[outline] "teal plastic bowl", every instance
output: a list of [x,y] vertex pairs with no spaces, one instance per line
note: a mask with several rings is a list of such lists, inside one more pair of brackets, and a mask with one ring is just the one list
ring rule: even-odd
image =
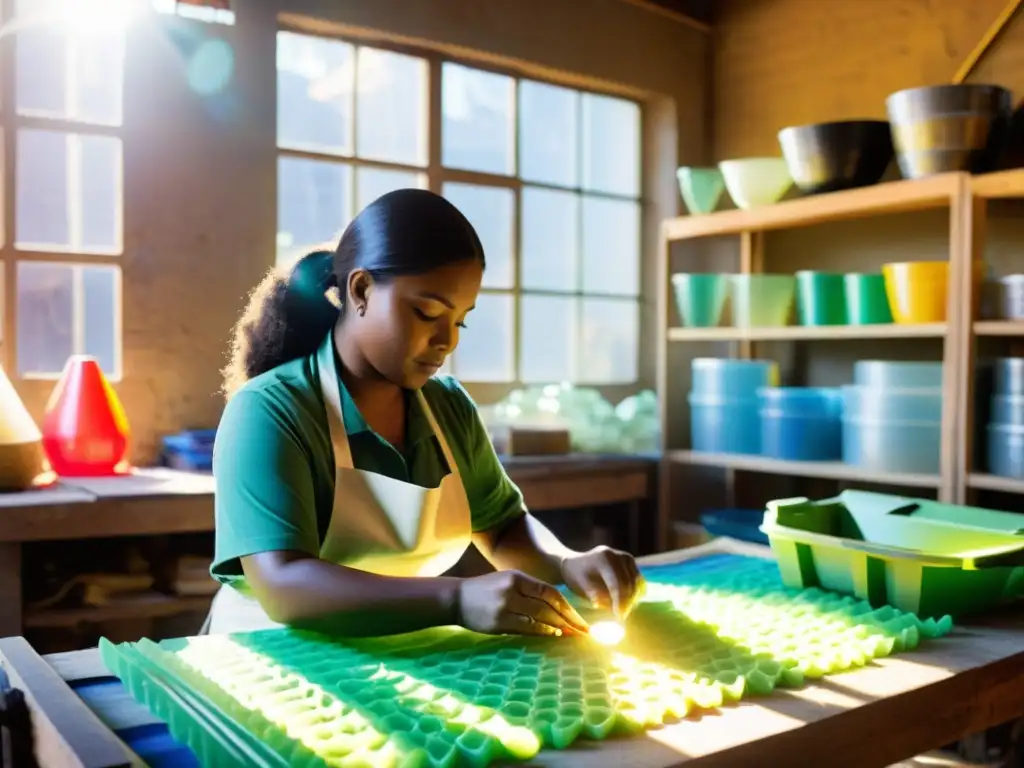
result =
[[672,275],[672,283],[677,307],[683,327],[700,328],[717,327],[720,323],[724,305],[728,294],[729,283],[726,275],[710,274],[681,273]]
[[706,214],[715,210],[721,198],[725,188],[724,180],[721,171],[717,168],[681,167],[677,170],[677,178],[681,194],[687,208],[691,214]]

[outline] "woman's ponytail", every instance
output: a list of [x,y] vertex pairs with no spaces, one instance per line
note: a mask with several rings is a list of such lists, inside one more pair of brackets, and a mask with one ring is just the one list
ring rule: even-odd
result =
[[312,354],[337,321],[339,310],[327,297],[327,292],[334,284],[333,262],[334,254],[329,251],[315,251],[298,260],[291,268],[273,268],[250,294],[246,308],[234,327],[229,363],[222,373],[224,394],[229,397],[249,380],[286,362]]

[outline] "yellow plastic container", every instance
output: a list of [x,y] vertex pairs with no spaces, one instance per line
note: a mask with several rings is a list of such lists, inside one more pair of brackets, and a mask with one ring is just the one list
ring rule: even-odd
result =
[[885,263],[882,268],[890,309],[896,324],[917,324],[946,322],[949,265],[948,261],[922,262]]

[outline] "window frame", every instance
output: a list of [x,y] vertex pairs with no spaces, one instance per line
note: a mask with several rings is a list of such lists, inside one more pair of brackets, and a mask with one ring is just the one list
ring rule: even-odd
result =
[[[294,150],[279,146],[275,130],[276,157],[291,156],[388,170],[417,171],[426,175],[426,189],[441,195],[445,182],[506,189],[513,193],[513,218],[511,230],[512,284],[510,288],[481,287],[480,294],[512,296],[512,378],[505,381],[459,380],[475,389],[489,388],[502,389],[540,385],[540,382],[523,382],[521,374],[521,298],[525,295],[575,298],[576,331],[573,343],[573,368],[577,369],[582,343],[580,329],[585,299],[612,299],[631,302],[635,307],[637,331],[634,363],[636,375],[633,381],[592,382],[579,378],[571,382],[576,386],[589,386],[604,389],[636,389],[643,382],[644,263],[649,244],[645,224],[648,202],[645,197],[646,170],[644,160],[647,105],[637,93],[626,94],[613,88],[600,89],[573,78],[532,72],[464,54],[433,49],[426,45],[401,43],[359,30],[327,30],[286,15],[279,17],[277,31],[342,42],[358,47],[368,47],[416,57],[425,61],[427,66],[426,99],[427,165],[422,167],[359,158],[354,135],[352,156]],[[633,196],[587,190],[582,185],[582,97],[577,104],[577,150],[580,160],[576,187],[523,180],[521,176],[519,111],[521,82],[525,80],[566,88],[575,92],[630,101],[638,108],[637,194]],[[508,175],[447,167],[443,165],[442,127],[443,121],[443,67],[446,62],[511,78],[513,84],[511,98],[512,122],[511,148],[514,172]],[[571,291],[522,288],[521,247],[522,191],[525,187],[572,193],[581,202],[577,224],[579,285]],[[582,288],[583,225],[582,204],[585,198],[633,202],[639,207],[638,238],[637,291],[635,295],[587,291]],[[457,351],[447,369],[459,379]],[[357,99],[353,99],[353,127],[357,121]]]
[[[0,42],[0,148],[3,165],[3,181],[0,193],[0,301],[2,308],[0,330],[0,363],[13,381],[50,383],[59,379],[62,371],[21,373],[18,356],[18,268],[21,263],[66,265],[72,267],[116,267],[115,300],[113,321],[115,370],[103,372],[109,381],[116,383],[124,380],[123,285],[125,222],[125,178],[124,169],[125,137],[130,127],[124,102],[125,86],[123,61],[121,77],[122,100],[120,122],[106,123],[17,113],[17,35],[10,35]],[[17,148],[19,131],[40,130],[66,135],[109,137],[117,140],[121,146],[117,180],[118,204],[115,214],[118,227],[116,248],[94,251],[39,247],[17,248]],[[72,354],[77,354],[83,331],[81,318],[85,296],[81,272],[75,272],[72,291],[72,311],[75,317],[72,333],[74,341]],[[5,24],[14,18],[16,0],[0,0],[0,18]],[[69,194],[68,205],[75,208],[81,201]],[[68,166],[65,175],[70,179],[78,174]]]

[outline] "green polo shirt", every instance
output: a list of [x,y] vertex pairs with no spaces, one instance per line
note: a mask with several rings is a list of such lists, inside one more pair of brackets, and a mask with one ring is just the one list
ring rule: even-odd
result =
[[[215,556],[211,572],[216,579],[242,586],[240,557],[271,550],[294,550],[318,554],[334,505],[335,466],[315,353],[284,364],[249,381],[228,401],[217,432],[213,461],[215,484]],[[429,380],[422,390],[455,459],[468,498],[474,531],[490,530],[524,511],[522,496],[498,460],[471,398],[454,378],[441,376]],[[448,469],[443,454],[417,398],[409,397],[405,452],[400,452],[371,430],[340,380],[340,399],[354,467],[425,487],[436,487]]]

